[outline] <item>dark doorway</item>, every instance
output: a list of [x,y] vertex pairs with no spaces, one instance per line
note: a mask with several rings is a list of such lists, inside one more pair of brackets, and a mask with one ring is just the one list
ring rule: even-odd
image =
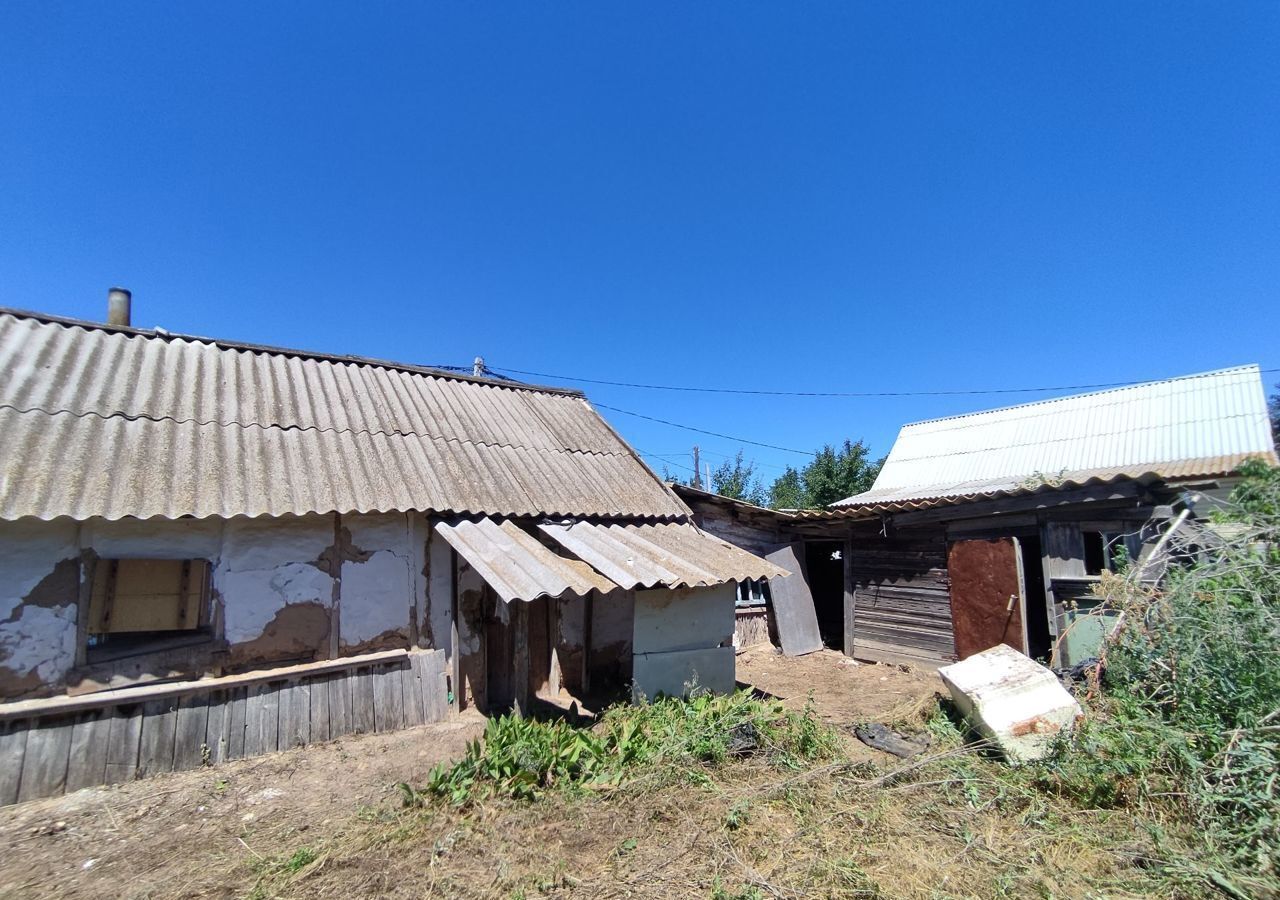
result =
[[806,541],[805,546],[805,564],[807,571],[807,580],[813,600],[821,638],[826,647],[842,651],[844,639],[844,576],[843,543],[835,541]]
[[1050,632],[1046,599],[1046,587],[1043,573],[1041,543],[1038,536],[1019,537],[1024,586],[1024,618],[1027,636],[1027,653],[1031,658],[1048,663],[1052,650],[1052,638]]

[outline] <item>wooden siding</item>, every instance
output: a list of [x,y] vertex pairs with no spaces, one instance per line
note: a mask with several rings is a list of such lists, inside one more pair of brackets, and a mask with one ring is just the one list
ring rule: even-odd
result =
[[866,658],[896,662],[942,663],[954,660],[954,640],[951,615],[945,541],[940,536],[936,539],[855,538],[850,546],[850,562],[854,593],[854,655]]
[[365,731],[390,731],[447,718],[449,712],[444,651],[397,651],[202,681],[117,690],[97,695],[24,702],[0,709],[0,805],[60,794],[78,789],[264,754]]
[[769,628],[769,618],[767,609],[764,605],[755,607],[740,607],[735,610],[735,646],[741,650],[754,645],[771,643]]

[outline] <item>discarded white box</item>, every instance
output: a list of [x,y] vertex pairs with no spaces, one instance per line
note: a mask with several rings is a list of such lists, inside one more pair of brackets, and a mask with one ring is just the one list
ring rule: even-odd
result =
[[1083,714],[1079,705],[1050,670],[1008,646],[1003,644],[938,670],[962,714],[982,735],[994,743],[1009,761],[1016,764],[1041,759],[1047,755],[1056,736],[1074,726],[1075,720]]

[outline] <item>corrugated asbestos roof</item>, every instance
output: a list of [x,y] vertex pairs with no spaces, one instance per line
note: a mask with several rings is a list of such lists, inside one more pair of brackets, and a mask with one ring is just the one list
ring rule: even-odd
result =
[[477,572],[504,602],[531,601],[543,596],[558,598],[568,594],[583,596],[593,590],[606,593],[618,587],[584,562],[559,556],[509,520],[501,522],[486,518],[475,522],[463,521],[453,525],[439,523],[435,529]]
[[609,525],[578,522],[561,524],[540,524],[539,528],[572,554],[586,562],[621,587],[631,589],[663,586],[673,588],[707,586],[733,581],[745,581],[791,574],[756,556],[709,535],[689,523],[668,523],[645,525]]
[[833,504],[833,508],[879,509],[906,508],[1122,478],[1191,478],[1227,475],[1250,455],[1276,461],[1260,369],[1253,365],[913,424],[903,427],[872,489]]
[[222,516],[413,510],[518,515],[682,518],[690,513],[578,393],[459,377],[411,366],[96,325],[0,309],[0,518]]

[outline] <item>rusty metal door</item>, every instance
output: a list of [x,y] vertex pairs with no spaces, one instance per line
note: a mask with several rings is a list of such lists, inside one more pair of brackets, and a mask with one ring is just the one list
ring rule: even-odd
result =
[[1007,537],[985,540],[964,540],[951,543],[948,549],[948,572],[950,580],[950,599],[957,659],[961,659],[1003,643],[1025,653],[1026,645],[1023,606],[1025,593],[1019,544],[1016,538]]

